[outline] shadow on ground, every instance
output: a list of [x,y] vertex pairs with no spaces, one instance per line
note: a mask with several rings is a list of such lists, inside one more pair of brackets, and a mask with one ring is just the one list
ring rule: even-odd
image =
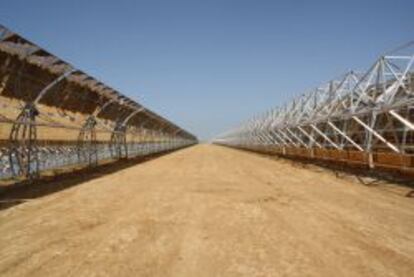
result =
[[86,167],[79,170],[67,172],[52,176],[44,176],[37,180],[32,182],[26,181],[20,181],[3,188],[0,192],[0,210],[2,210],[21,204],[32,199],[38,198],[70,188],[88,181],[108,175],[118,171],[124,169],[167,155],[178,150],[173,150],[143,157],[139,157],[131,159],[124,159],[101,165],[94,167]]

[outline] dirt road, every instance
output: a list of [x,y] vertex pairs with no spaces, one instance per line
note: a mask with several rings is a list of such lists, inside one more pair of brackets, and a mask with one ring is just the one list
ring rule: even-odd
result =
[[313,168],[305,169],[283,160],[274,160],[254,154],[217,146],[201,145],[170,154],[148,162],[0,211],[0,276],[414,276],[414,199],[404,197],[405,189],[392,186],[365,186],[353,180],[337,178],[331,173]]

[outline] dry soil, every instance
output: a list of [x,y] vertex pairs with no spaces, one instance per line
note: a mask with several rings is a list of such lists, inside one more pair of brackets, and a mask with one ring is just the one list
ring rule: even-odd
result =
[[0,276],[414,276],[414,200],[404,196],[408,190],[394,185],[365,186],[351,178],[338,178],[328,171],[313,167],[305,168],[284,160],[275,160],[251,153],[217,146],[201,145],[179,151],[145,163],[137,165],[25,203],[0,211]]

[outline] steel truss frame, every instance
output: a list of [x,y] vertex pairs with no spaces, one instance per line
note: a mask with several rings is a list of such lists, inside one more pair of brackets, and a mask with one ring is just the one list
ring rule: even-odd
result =
[[365,164],[372,168],[376,167],[409,170],[414,170],[414,71],[414,41],[393,51],[382,56],[364,73],[351,71],[295,98],[290,102],[280,107],[275,108],[264,114],[256,117],[241,125],[217,137],[213,142],[219,144],[259,151],[272,152],[288,156],[335,160],[351,163]]

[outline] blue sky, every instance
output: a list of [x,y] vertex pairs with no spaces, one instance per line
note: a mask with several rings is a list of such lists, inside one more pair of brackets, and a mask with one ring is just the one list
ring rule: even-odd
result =
[[14,0],[2,2],[0,10],[0,23],[18,32],[57,55],[204,139],[210,138],[252,116],[287,101],[296,95],[350,69],[365,69],[383,52],[414,39],[414,0],[373,1],[272,1],[252,0],[134,1],[76,0],[66,1],[40,0],[32,1]]

